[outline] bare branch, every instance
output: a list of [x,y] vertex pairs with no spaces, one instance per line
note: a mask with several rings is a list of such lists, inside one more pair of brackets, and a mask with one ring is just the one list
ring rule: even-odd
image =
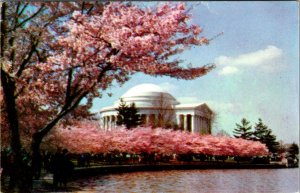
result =
[[27,8],[28,4],[27,2],[23,7],[21,11],[18,13],[17,11],[18,16],[21,16],[26,8]]
[[33,41],[29,52],[27,57],[25,58],[20,66],[20,67],[16,75],[18,76],[16,77],[20,77],[27,64],[28,64],[39,43],[39,41],[38,41],[34,43]]
[[22,21],[22,22],[15,26],[13,30],[17,29],[19,27],[23,26],[24,24],[32,19],[38,15],[39,13],[43,11],[43,9],[45,6],[43,3],[42,6],[32,15]]

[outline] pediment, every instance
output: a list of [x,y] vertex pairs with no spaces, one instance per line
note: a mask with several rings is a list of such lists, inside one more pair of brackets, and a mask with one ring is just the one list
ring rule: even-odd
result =
[[206,103],[202,103],[204,104],[199,105],[196,107],[194,108],[206,114],[213,114],[213,112],[208,106]]

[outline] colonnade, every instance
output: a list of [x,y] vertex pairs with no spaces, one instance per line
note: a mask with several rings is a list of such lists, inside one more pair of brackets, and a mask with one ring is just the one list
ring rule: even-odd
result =
[[208,118],[197,115],[185,114],[180,114],[178,115],[177,116],[177,122],[179,126],[182,130],[191,132],[195,133],[206,134],[210,134],[211,132],[211,123],[209,119]]
[[[180,129],[191,132],[195,133],[206,134],[210,134],[211,132],[211,121],[207,118],[199,115],[185,114],[178,114],[177,117],[177,123]],[[104,116],[102,119],[102,127],[106,130],[116,129],[117,123],[116,125],[117,120],[117,116],[115,115],[107,115],[109,116]],[[158,115],[154,114],[141,114],[141,119],[143,124],[148,125],[154,124],[158,117]]]
[[117,124],[116,125],[117,117],[116,115],[110,115],[108,116],[104,116],[102,119],[102,128],[104,128],[106,130],[110,130],[116,128]]
[[[115,129],[117,125],[116,123],[117,121],[117,115],[106,115],[108,116],[103,116],[101,123],[102,128],[105,128],[103,129],[108,130]],[[149,125],[154,124],[157,119],[157,115],[155,114],[141,114],[141,118],[142,124]]]

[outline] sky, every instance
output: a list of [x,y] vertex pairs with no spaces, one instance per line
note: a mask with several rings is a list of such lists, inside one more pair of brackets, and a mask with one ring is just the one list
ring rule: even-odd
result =
[[206,37],[211,38],[221,33],[224,34],[212,40],[208,46],[194,47],[179,55],[186,63],[190,63],[195,67],[215,62],[216,68],[205,76],[192,80],[179,80],[167,77],[153,77],[142,74],[136,74],[122,86],[114,85],[108,92],[113,93],[111,97],[105,94],[102,98],[94,100],[92,111],[97,113],[102,108],[111,105],[129,89],[134,86],[144,83],[151,83],[159,85],[175,97],[180,103],[207,103],[217,115],[213,125],[213,134],[223,130],[232,135],[236,123],[240,123],[242,118],[249,120],[253,128],[260,118],[271,129],[278,139],[286,143],[299,142],[299,4],[295,1],[284,1],[274,2],[270,1],[248,2],[237,1],[223,2],[189,2],[189,6],[193,6],[192,12],[191,23],[199,25],[204,30],[202,35]]

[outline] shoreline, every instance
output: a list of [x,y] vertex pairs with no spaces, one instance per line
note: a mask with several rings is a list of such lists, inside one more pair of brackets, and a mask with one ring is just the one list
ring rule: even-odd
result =
[[144,171],[152,171],[175,170],[188,170],[199,169],[203,170],[210,169],[282,169],[286,168],[286,169],[290,168],[283,164],[274,163],[268,164],[259,164],[237,163],[228,163],[218,162],[216,163],[195,163],[173,164],[158,163],[156,164],[138,164],[116,165],[110,165],[94,166],[78,168],[75,168],[73,174],[73,179],[78,179],[84,177],[99,175],[103,174],[120,173]]

